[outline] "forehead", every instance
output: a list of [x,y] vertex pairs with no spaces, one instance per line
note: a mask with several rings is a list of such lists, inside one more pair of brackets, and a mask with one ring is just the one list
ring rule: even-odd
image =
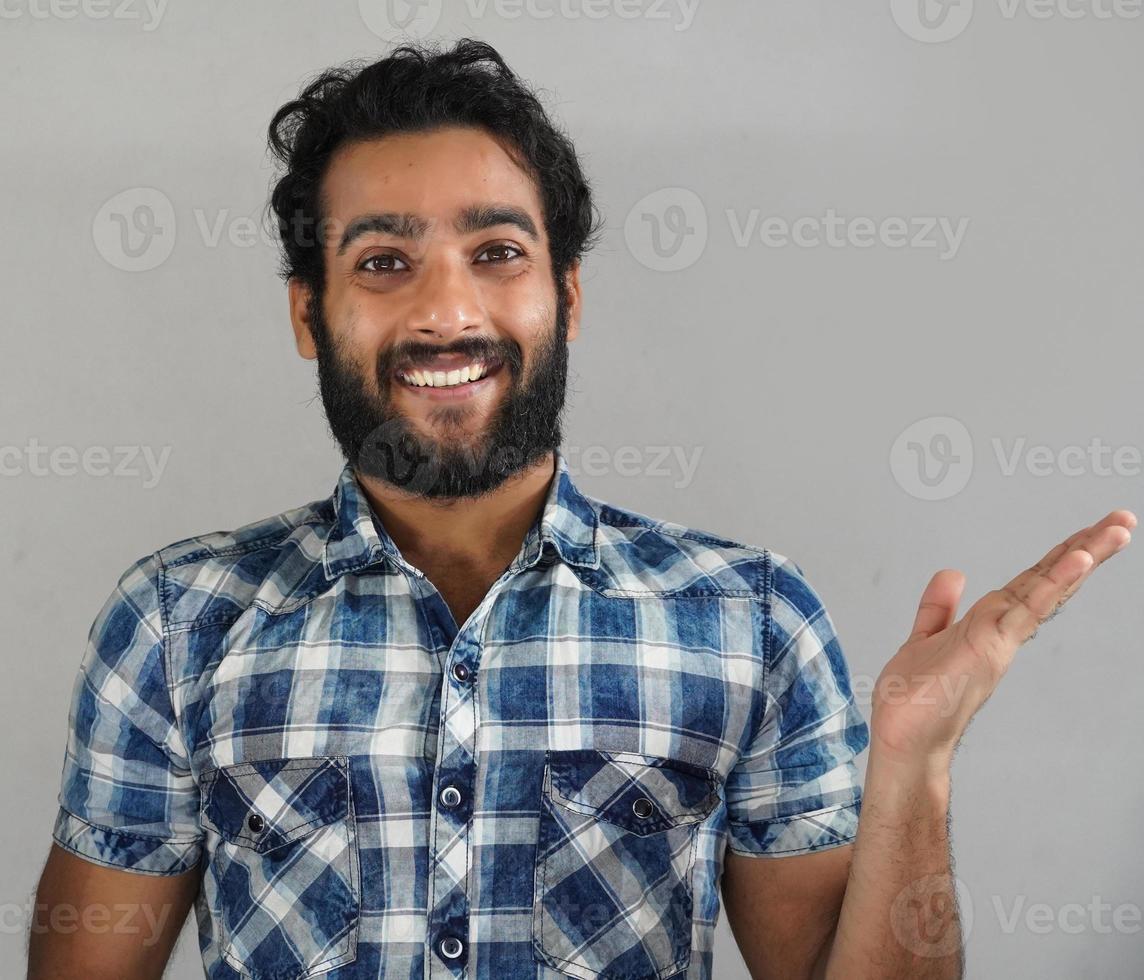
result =
[[534,216],[538,231],[543,229],[541,200],[533,179],[521,169],[495,139],[480,129],[453,127],[422,133],[405,133],[344,145],[333,155],[322,182],[323,216],[342,226],[361,214],[384,211],[417,213],[433,222],[433,228],[448,231],[448,222],[460,209],[473,204],[492,202],[517,204]]

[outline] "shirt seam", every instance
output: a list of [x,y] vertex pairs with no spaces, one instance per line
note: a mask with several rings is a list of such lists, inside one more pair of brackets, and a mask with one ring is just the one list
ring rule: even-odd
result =
[[[860,805],[860,800],[853,800],[817,810],[767,820],[745,821],[728,820],[728,826],[746,829],[761,825],[780,824],[788,827],[795,822],[816,817],[841,810],[857,810]],[[807,845],[779,850],[760,851],[735,847],[734,836],[729,834],[727,845],[733,852],[752,856],[767,856],[811,849]],[[835,834],[835,843],[856,841],[857,833],[843,836]]]
[[773,651],[773,583],[774,579],[771,553],[767,549],[763,555],[764,569],[763,596],[764,627],[763,660],[763,678],[764,700],[766,688],[769,681],[771,662]]
[[763,549],[762,562],[762,579],[761,600],[763,621],[762,632],[762,644],[760,694],[762,701],[758,718],[745,745],[742,754],[746,754],[758,738],[766,721],[767,707],[767,688],[769,683],[773,641],[772,603],[773,585],[773,565],[769,549]]
[[[217,548],[206,544],[201,544],[194,550],[175,558],[168,564],[163,563],[165,568],[174,568],[211,558],[222,558],[242,556],[250,552],[279,544],[300,528],[308,526],[332,528],[332,522],[323,514],[316,514],[297,523],[268,532],[260,537]],[[190,538],[164,547],[160,551],[169,551],[178,546],[201,539],[204,535],[198,538]]]
[[815,817],[842,809],[859,807],[860,800],[855,799],[818,809],[801,812],[784,816],[744,821],[728,818],[728,824],[743,827],[781,823],[789,823],[797,820]]
[[145,834],[112,827],[93,822],[75,813],[66,806],[60,805],[59,809],[65,812],[72,818],[85,826],[119,836],[123,836],[138,840],[155,841],[168,844],[200,844],[203,840],[203,836],[189,837],[168,837],[152,834]]
[[808,853],[846,844],[853,844],[857,839],[857,834],[840,836],[829,842],[816,847],[812,845],[803,845],[798,847],[763,851],[752,850],[739,848],[729,841],[727,846],[733,853],[751,857],[771,857],[800,852]]
[[160,628],[160,658],[167,698],[171,711],[171,719],[181,747],[184,751],[187,764],[192,776],[194,776],[194,765],[191,748],[184,735],[182,728],[182,721],[176,704],[170,660],[170,638],[168,602],[168,570],[161,553],[161,549],[152,553],[159,570],[156,586],[159,602]]

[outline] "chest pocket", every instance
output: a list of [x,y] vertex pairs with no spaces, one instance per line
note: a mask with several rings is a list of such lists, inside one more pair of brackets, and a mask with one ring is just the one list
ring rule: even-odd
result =
[[690,959],[693,909],[691,881],[698,827],[718,803],[718,777],[713,771],[673,760],[635,754],[592,750],[549,751],[544,772],[534,885],[533,943],[537,958],[562,973],[587,980],[666,980],[686,970]]
[[204,896],[219,930],[221,956],[241,975],[259,980],[303,980],[355,959],[360,909],[360,871],[347,760],[346,756],[263,760],[210,770],[203,775],[201,820],[208,832],[209,860],[203,878]]

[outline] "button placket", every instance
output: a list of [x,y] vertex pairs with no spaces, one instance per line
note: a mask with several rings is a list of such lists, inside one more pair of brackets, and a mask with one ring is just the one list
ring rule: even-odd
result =
[[468,966],[469,952],[465,938],[468,925],[471,864],[470,816],[475,790],[475,740],[478,721],[474,685],[477,646],[468,637],[481,627],[471,621],[456,639],[450,652],[453,662],[442,680],[437,746],[437,790],[434,799],[433,835],[431,860],[430,927],[426,973],[427,980],[455,977]]

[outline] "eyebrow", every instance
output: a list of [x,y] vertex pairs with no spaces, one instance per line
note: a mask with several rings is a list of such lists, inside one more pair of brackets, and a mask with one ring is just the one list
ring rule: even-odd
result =
[[[357,238],[370,233],[379,233],[416,241],[421,240],[428,231],[429,223],[426,219],[413,213],[377,212],[358,216],[349,223],[341,238],[336,253],[340,257]],[[506,204],[478,204],[467,206],[459,212],[453,223],[454,229],[460,234],[466,234],[505,224],[516,226],[535,243],[539,243],[539,235],[536,225],[528,213],[517,206]]]

